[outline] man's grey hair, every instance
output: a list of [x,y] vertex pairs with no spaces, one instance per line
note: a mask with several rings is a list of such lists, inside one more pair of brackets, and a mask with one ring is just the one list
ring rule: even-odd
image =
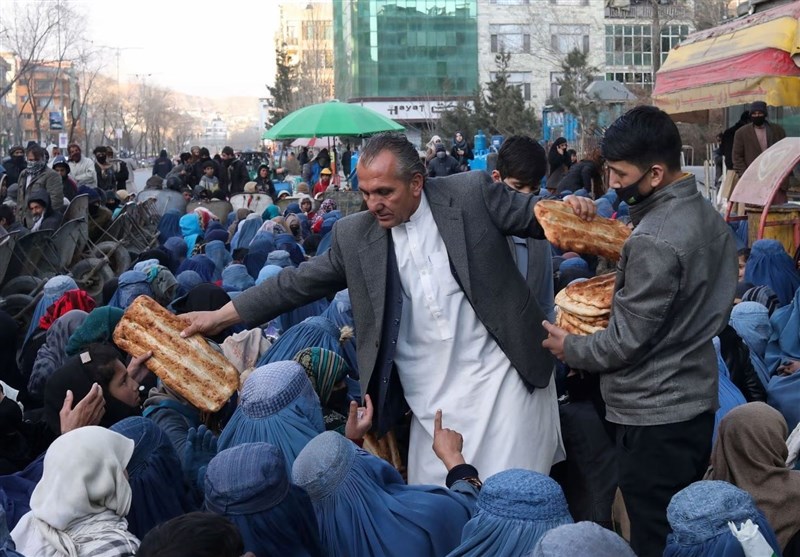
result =
[[417,150],[404,134],[395,132],[386,132],[375,135],[368,140],[361,151],[358,163],[367,167],[381,152],[388,151],[395,155],[397,162],[396,177],[409,184],[416,174],[421,174],[424,178],[426,174],[426,168],[419,155]]

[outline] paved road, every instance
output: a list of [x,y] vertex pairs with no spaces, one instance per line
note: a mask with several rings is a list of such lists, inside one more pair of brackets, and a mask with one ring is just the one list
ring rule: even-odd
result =
[[152,174],[152,168],[142,168],[134,170],[134,189],[136,193],[141,192],[144,188],[147,180]]

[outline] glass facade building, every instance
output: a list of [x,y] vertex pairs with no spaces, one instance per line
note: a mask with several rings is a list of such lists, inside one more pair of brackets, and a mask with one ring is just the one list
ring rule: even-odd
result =
[[472,95],[478,85],[477,0],[334,0],[333,5],[335,72],[335,88],[337,96],[342,101],[370,98],[402,98],[406,97],[435,98]]

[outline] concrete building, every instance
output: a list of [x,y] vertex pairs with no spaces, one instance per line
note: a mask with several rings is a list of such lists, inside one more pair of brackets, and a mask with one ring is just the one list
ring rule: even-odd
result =
[[496,55],[502,51],[510,53],[509,76],[511,83],[519,83],[524,99],[537,108],[543,107],[548,99],[557,93],[557,81],[561,76],[561,63],[568,53],[576,48],[588,54],[589,63],[598,67],[603,63],[604,27],[604,0],[479,0],[478,11],[479,78],[481,83],[490,82],[497,70]]
[[16,84],[16,107],[19,120],[17,132],[24,144],[30,141],[36,141],[42,144],[58,143],[58,135],[69,130],[71,101],[76,95],[74,88],[77,83],[69,61],[62,62],[36,62]]
[[587,54],[589,63],[600,70],[600,77],[647,89],[652,88],[654,70],[652,29],[660,27],[661,60],[665,59],[667,52],[692,30],[693,2],[662,0],[658,7],[658,18],[654,17],[653,7],[648,0],[615,0],[609,3],[605,0],[478,0],[479,77],[481,84],[491,80],[497,67],[495,57],[502,50],[511,54],[509,70],[511,81],[519,84],[526,101],[536,108],[544,107],[548,99],[558,95],[558,79],[562,77],[561,64],[568,52],[576,48]]
[[418,142],[423,129],[431,129],[442,111],[471,95],[478,86],[478,61],[477,0],[335,0],[334,5],[334,25],[337,97],[343,101],[360,103],[406,125],[410,140]]
[[276,38],[277,46],[283,45],[287,52],[290,63],[296,66],[299,84],[296,94],[298,107],[321,102],[334,98],[333,6],[332,0],[284,0],[279,4],[280,24]]

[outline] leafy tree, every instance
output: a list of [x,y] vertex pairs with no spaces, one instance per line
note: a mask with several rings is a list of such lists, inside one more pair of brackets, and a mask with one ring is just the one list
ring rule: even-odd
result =
[[295,109],[295,93],[297,89],[297,79],[295,66],[291,63],[285,44],[281,44],[276,50],[276,67],[275,81],[273,86],[266,86],[272,98],[272,116],[268,125],[273,125]]
[[469,102],[460,102],[452,109],[441,114],[438,130],[443,137],[452,137],[456,131],[461,131],[466,138],[470,138],[480,129],[487,135],[500,134],[504,135],[525,134],[536,136],[539,134],[540,126],[534,109],[526,106],[520,88],[509,81],[508,67],[511,59],[511,53],[500,52],[496,57],[497,70],[493,80],[486,83],[484,88],[475,92]]
[[581,131],[582,152],[584,150],[586,137],[593,135],[596,131],[598,115],[602,107],[602,102],[594,95],[586,91],[600,70],[596,67],[589,65],[586,54],[577,49],[569,52],[561,65],[563,77],[557,80],[561,92],[558,98],[551,99],[550,103],[558,110],[571,114],[576,118]]

